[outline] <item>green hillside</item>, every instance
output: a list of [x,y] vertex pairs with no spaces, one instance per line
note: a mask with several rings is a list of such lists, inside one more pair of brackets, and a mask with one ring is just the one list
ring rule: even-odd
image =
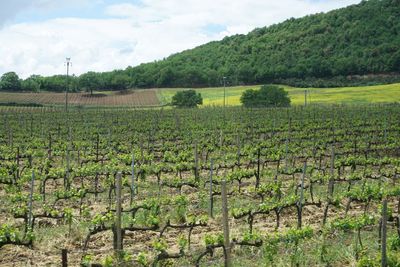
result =
[[[173,55],[166,59],[155,63],[144,64],[134,68],[128,68],[126,72],[132,80],[133,84],[138,87],[178,87],[219,86],[221,82],[221,77],[226,76],[231,84],[257,84],[281,81],[297,81],[293,79],[316,78],[329,79],[340,76],[373,74],[382,73],[400,73],[400,4],[399,0],[368,0],[359,4],[325,13],[317,14],[298,19],[290,19],[282,23],[268,27],[256,29],[246,35],[237,35],[225,38],[221,41],[208,43],[197,48]],[[372,80],[384,79],[385,76],[373,76]],[[342,77],[335,80],[342,81]]]

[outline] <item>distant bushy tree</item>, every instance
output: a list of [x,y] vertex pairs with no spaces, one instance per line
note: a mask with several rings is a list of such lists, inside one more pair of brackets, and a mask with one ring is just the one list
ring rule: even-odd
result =
[[[43,77],[41,80],[41,90],[44,91],[63,92],[66,90],[67,84],[67,79],[66,75],[53,75],[55,76]],[[73,78],[74,80],[73,75],[69,77],[70,85]]]
[[21,81],[18,76],[15,72],[9,72],[2,75],[0,81],[0,90],[7,91],[20,91],[21,89]]
[[184,91],[179,91],[172,97],[172,101],[171,103],[173,106],[190,108],[197,107],[197,105],[201,105],[203,104],[203,100],[201,94],[196,92],[195,90],[186,90]]
[[21,85],[22,91],[26,91],[39,92],[41,88],[41,81],[42,77],[38,75],[32,75],[26,79],[21,81]]
[[246,107],[286,107],[290,106],[290,99],[287,92],[283,88],[273,85],[264,85],[258,90],[251,89],[244,91],[240,99],[241,103]]
[[118,73],[112,76],[110,83],[110,88],[114,90],[123,90],[128,89],[128,88],[130,85],[130,77],[127,75],[123,73]]
[[79,77],[79,86],[81,90],[90,91],[90,94],[93,95],[93,90],[97,90],[99,89],[101,85],[100,83],[99,76],[97,73],[91,71],[86,73],[85,73],[80,76]]

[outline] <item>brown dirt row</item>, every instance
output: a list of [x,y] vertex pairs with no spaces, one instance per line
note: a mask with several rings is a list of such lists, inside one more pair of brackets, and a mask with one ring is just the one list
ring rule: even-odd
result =
[[[160,104],[156,91],[150,89],[148,90],[144,90],[130,91],[125,94],[120,94],[116,93],[110,94],[99,94],[91,96],[87,93],[69,93],[69,103],[73,105],[88,105],[111,106],[156,106]],[[10,102],[21,103],[54,104],[65,104],[65,93],[6,93],[2,92],[0,95],[0,103],[6,103]]]

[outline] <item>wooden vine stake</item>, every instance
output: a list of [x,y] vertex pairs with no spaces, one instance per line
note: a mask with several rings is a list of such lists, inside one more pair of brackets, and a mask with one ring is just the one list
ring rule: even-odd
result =
[[324,226],[326,223],[328,213],[329,205],[332,204],[333,199],[334,185],[334,164],[335,156],[334,147],[332,144],[331,155],[331,160],[330,173],[330,177],[328,185],[328,190],[327,203],[324,211],[323,224]]
[[230,242],[229,231],[228,210],[227,195],[226,182],[224,179],[221,184],[222,207],[223,223],[224,237],[225,267],[231,267],[231,251]]
[[115,234],[116,236],[115,241],[116,239],[115,253],[118,259],[119,259],[120,256],[122,251],[122,242],[121,221],[121,214],[122,210],[121,199],[121,191],[122,183],[121,172],[118,172],[116,176],[116,207],[115,228]]
[[142,142],[140,142],[140,147],[141,159],[140,164],[144,164],[145,162],[144,157],[144,153],[143,140],[143,136],[142,138]]
[[291,118],[289,118],[289,123],[287,135],[285,142],[285,172],[288,172],[289,158],[288,160],[289,144],[290,140],[291,124]]
[[30,137],[33,137],[33,117],[31,114],[30,127]]
[[16,167],[16,180],[19,180],[20,170],[20,149],[21,148],[17,147],[16,163],[17,166]]
[[286,138],[285,143],[285,171],[287,174],[288,170],[288,141],[289,143],[288,138]]
[[240,167],[240,163],[241,149],[241,143],[239,133],[237,136],[237,147],[238,145],[237,152],[237,166]]
[[52,136],[50,132],[49,134],[49,138],[48,153],[48,158],[51,159],[52,157]]
[[198,164],[199,166],[198,157],[198,144],[196,141],[194,151],[195,171],[195,181],[198,182],[199,180],[199,168]]
[[331,153],[331,160],[330,173],[330,177],[328,187],[328,194],[331,199],[329,200],[332,200],[334,191],[334,178],[335,160],[335,155],[334,146],[332,146]]
[[8,144],[12,149],[13,147],[13,132],[11,128],[9,128],[8,135]]
[[33,170],[32,172],[31,185],[29,198],[28,209],[28,227],[29,231],[32,231],[33,221],[32,209],[33,205],[33,196],[34,186],[35,174]]
[[256,183],[255,188],[258,189],[260,184],[260,162],[261,150],[262,149],[258,148],[257,153],[257,168]]
[[397,219],[397,232],[399,240],[400,238],[400,195],[398,198],[397,213],[398,214]]
[[210,166],[210,173],[209,190],[209,196],[210,200],[209,207],[209,215],[212,219],[213,217],[213,159],[211,159]]
[[385,198],[383,199],[382,208],[382,214],[381,241],[381,266],[383,267],[387,267],[387,222],[387,198]]
[[70,174],[69,176],[70,163],[69,148],[69,144],[67,145],[66,158],[66,171],[64,179],[64,184],[65,190],[69,190],[70,188],[69,182],[69,178]]
[[62,249],[62,267],[66,267],[68,266],[67,255],[68,251],[67,253],[67,249]]
[[[96,162],[98,165],[99,159],[99,142],[100,142],[99,138],[100,138],[98,133],[97,132],[96,141]],[[99,175],[96,171],[95,180],[95,201],[97,201],[98,193],[98,185]]]
[[302,205],[304,194],[304,182],[306,174],[307,164],[306,160],[304,163],[302,178],[301,181],[300,195],[300,199],[299,199],[297,207],[298,211],[298,225],[297,225],[300,230],[302,226]]
[[134,166],[135,162],[134,157],[134,151],[132,154],[131,173],[132,171],[131,176],[131,194],[130,205],[132,205],[134,196],[135,194],[135,185],[134,181],[135,177],[135,170]]

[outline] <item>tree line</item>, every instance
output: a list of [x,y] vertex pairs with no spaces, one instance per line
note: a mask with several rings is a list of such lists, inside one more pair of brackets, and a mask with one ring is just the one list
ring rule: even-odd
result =
[[[64,75],[45,77],[35,75],[21,81],[21,85],[16,87],[20,90],[29,90],[64,91],[67,85],[72,91],[109,90],[122,90],[127,88],[198,87],[221,86],[223,76],[227,77],[230,85],[252,84],[283,83],[304,87],[315,86],[322,87],[366,85],[380,83],[400,82],[400,13],[400,0],[365,0],[358,4],[326,13],[315,14],[296,19],[292,18],[280,23],[268,27],[258,28],[246,35],[235,35],[172,55],[162,60],[110,72],[88,72],[77,77],[71,76],[68,82]],[[0,90],[6,90],[8,86],[0,86]]]
[[46,77],[38,75],[33,75],[25,79],[20,79],[15,72],[9,72],[2,75],[0,79],[0,91],[29,91],[36,92],[43,91],[64,92],[68,88],[70,92],[86,91],[91,92],[94,90],[124,90],[132,87],[129,77],[121,71],[114,71],[112,72],[106,72],[102,73],[90,72],[85,73],[79,76],[75,76],[57,75]]
[[[274,85],[264,85],[257,89],[249,89],[243,92],[241,96],[240,101],[244,107],[249,108],[260,108],[283,107],[289,107],[291,101],[289,97],[287,92],[281,87]],[[172,98],[171,105],[180,108],[193,108],[203,104],[203,99],[201,93],[197,93],[195,90],[191,89],[176,92]]]

